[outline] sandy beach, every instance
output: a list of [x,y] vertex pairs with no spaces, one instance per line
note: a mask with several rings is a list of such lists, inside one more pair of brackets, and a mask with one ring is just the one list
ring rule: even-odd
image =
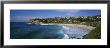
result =
[[76,24],[58,24],[61,25],[72,27],[77,27],[86,29],[91,30],[97,27],[88,26],[86,25]]
[[51,23],[49,24],[41,24],[44,25],[60,25],[72,27],[77,27],[86,29],[91,30],[97,28],[95,27],[90,26],[79,24],[57,24]]

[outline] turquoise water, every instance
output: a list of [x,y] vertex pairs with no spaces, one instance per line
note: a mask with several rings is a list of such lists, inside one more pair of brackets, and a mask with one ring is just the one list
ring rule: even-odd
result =
[[10,25],[10,38],[13,39],[61,39],[66,38],[67,39],[71,39],[76,38],[74,39],[78,38],[82,38],[86,33],[87,35],[87,31],[89,30],[75,27],[74,28],[72,27],[63,26],[53,25],[41,25],[29,24],[22,22],[11,22]]

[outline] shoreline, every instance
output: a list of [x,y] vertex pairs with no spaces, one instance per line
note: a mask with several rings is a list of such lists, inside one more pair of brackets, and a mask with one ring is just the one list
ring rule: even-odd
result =
[[[70,27],[72,28],[73,26],[73,28],[76,27],[86,29],[90,31],[96,28],[96,27],[89,26],[85,25],[77,24],[46,24],[47,25],[57,25]],[[69,34],[65,33],[64,34],[63,40],[64,39],[79,39],[77,38],[82,39],[83,39],[83,35],[82,37],[75,38],[71,38],[74,36],[69,36]],[[87,35],[86,33],[84,36]],[[42,25],[42,24],[41,23],[41,25]],[[70,35],[71,35],[71,34],[70,33]],[[44,25],[45,25],[45,24],[44,24]]]
[[95,29],[96,27],[89,26],[80,24],[57,24],[51,23],[53,24],[49,23],[51,24],[39,24],[42,25],[58,25],[71,27],[77,27],[86,29],[91,30]]
[[[76,24],[60,24],[54,23],[56,24],[52,23],[46,24],[47,23],[43,24],[38,24],[41,25],[56,25],[61,26],[65,26],[73,28],[76,27],[89,30],[90,31],[96,28],[97,27],[88,26],[88,25]],[[73,34],[64,33],[64,35],[63,39],[79,39],[83,39],[83,35],[82,37],[76,37],[76,38],[73,36],[69,36]],[[85,35],[86,35],[86,34],[85,33]],[[75,38],[73,38],[73,37],[74,37]]]
[[77,24],[58,24],[61,25],[71,27],[75,27],[82,28],[86,29],[91,30],[95,29],[96,27],[89,26],[85,25]]

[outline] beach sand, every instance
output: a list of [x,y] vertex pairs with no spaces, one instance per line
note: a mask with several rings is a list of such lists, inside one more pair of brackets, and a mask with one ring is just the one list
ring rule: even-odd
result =
[[85,25],[77,24],[58,24],[60,25],[72,27],[77,27],[86,29],[91,30],[95,29],[96,27],[89,26]]
[[95,29],[96,27],[89,26],[80,24],[60,24],[54,23],[51,23],[47,24],[40,24],[43,25],[59,25],[72,27],[77,27],[86,29],[91,30]]

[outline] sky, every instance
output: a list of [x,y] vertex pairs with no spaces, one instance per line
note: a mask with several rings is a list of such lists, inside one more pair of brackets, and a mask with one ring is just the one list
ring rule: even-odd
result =
[[85,16],[91,16],[100,15],[101,14],[101,10],[82,10],[68,9],[58,9],[60,10],[56,9],[58,10],[10,10],[10,18],[11,22],[24,22],[30,19],[35,18],[47,18],[60,17],[72,17]]

